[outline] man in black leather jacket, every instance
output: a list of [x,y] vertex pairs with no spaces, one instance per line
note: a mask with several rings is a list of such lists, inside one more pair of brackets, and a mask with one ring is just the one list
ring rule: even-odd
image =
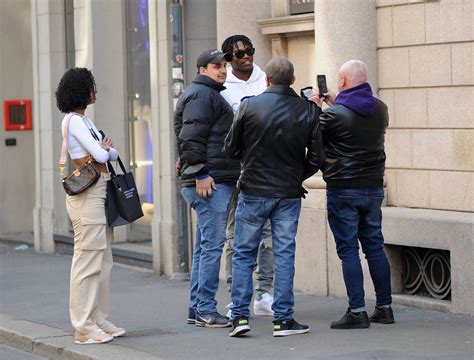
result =
[[[338,81],[339,95],[329,92],[325,100],[331,106],[324,111],[320,118],[326,155],[323,177],[327,184],[327,202],[328,220],[336,242],[337,253],[342,263],[343,275],[349,300],[349,308],[344,316],[330,325],[334,329],[349,329],[370,327],[370,322],[389,323],[394,322],[391,306],[390,267],[383,249],[384,241],[381,228],[382,219],[381,206],[384,197],[383,180],[385,165],[384,136],[388,123],[388,115],[387,106],[380,100],[374,97],[370,86],[367,82],[367,72],[365,64],[357,60],[352,60],[344,63],[339,72]],[[365,310],[363,275],[359,257],[359,240],[367,260],[376,295],[376,308],[370,319]],[[315,97],[311,98],[321,106],[321,100]]]
[[274,311],[273,336],[285,336],[309,332],[309,326],[298,324],[293,318],[294,297],[293,292],[295,239],[303,192],[302,182],[318,171],[324,159],[319,121],[320,109],[312,103],[299,97],[290,86],[294,81],[293,65],[285,58],[275,58],[268,63],[265,70],[269,87],[260,95],[243,99],[234,119],[232,127],[226,139],[225,151],[228,156],[241,161],[241,174],[239,180],[240,192],[236,209],[232,291],[232,313],[233,327],[229,336],[238,336],[250,330],[248,319],[250,315],[249,306],[253,294],[252,273],[261,237],[262,227],[269,218],[271,222],[275,271],[273,312]]
[[181,176],[182,186],[181,192],[184,199],[196,212],[196,235],[192,266],[190,289],[190,302],[188,312],[188,323],[203,327],[225,327],[230,325],[229,319],[217,312],[215,296],[219,282],[218,278],[222,249],[226,239],[226,227],[230,202],[240,171],[239,161],[228,160],[223,152],[224,140],[233,121],[233,110],[219,93],[226,88],[223,85],[226,79],[226,62],[231,60],[233,56],[210,49],[203,52],[197,59],[197,66],[199,73],[179,98],[174,115],[174,128],[178,141],[180,164],[177,169]]

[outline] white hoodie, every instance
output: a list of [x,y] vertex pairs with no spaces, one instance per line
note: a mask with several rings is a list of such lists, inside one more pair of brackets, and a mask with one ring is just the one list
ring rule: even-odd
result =
[[231,106],[235,114],[240,104],[242,98],[248,96],[254,96],[260,94],[267,89],[266,78],[266,74],[255,64],[253,64],[253,69],[250,78],[246,81],[238,79],[232,72],[232,67],[228,68],[227,75],[227,79],[224,85],[227,89],[220,93]]

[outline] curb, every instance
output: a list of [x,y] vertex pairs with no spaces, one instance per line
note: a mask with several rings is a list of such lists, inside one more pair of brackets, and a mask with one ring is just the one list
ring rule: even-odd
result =
[[72,340],[73,334],[56,328],[23,320],[14,319],[8,315],[0,313],[0,339],[4,341],[8,345],[27,352],[50,359],[77,360],[94,360],[103,359],[120,360],[141,359],[145,360],[160,359],[152,354],[140,351],[134,350],[124,346],[111,343],[96,345],[75,345]]

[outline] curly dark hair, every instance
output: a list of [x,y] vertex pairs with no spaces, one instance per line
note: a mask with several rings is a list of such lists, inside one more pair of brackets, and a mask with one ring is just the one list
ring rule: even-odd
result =
[[68,113],[78,109],[85,109],[91,102],[91,94],[96,88],[95,80],[91,71],[86,68],[71,68],[65,72],[59,83],[55,93],[57,106],[60,111],[64,113]]
[[247,36],[243,35],[233,35],[224,40],[222,44],[221,49],[223,53],[233,53],[233,49],[234,45],[236,46],[239,41],[243,43],[244,46],[249,47],[253,47],[253,45],[251,41]]

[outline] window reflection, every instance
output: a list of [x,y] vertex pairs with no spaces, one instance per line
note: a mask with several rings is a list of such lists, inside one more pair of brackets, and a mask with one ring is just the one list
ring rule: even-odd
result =
[[[127,57],[128,107],[130,155],[130,166],[133,170],[140,198],[143,204],[144,217],[133,224],[132,229],[142,232],[150,232],[149,225],[153,215],[152,168],[153,164],[152,153],[152,135],[150,80],[150,52],[148,10],[148,0],[126,0],[127,37],[126,41]],[[139,228],[146,225],[144,229]]]

